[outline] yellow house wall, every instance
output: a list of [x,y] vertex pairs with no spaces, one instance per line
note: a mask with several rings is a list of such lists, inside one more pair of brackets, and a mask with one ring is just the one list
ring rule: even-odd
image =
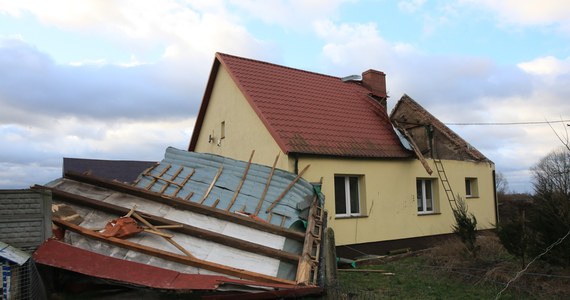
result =
[[[203,122],[201,131],[196,144],[195,151],[216,154],[241,160],[249,161],[252,150],[256,150],[252,162],[271,166],[279,152],[280,157],[277,168],[289,170],[290,166],[288,158],[282,152],[266,128],[223,66],[221,65],[211,94],[210,101]],[[225,138],[221,139],[221,122],[225,122]],[[214,137],[213,141],[209,143],[209,135]]]
[[[302,157],[299,162],[299,170],[308,164],[312,165],[303,177],[310,181],[317,181],[323,176],[323,191],[326,197],[325,206],[329,213],[328,225],[335,230],[336,245],[363,243],[432,235],[451,233],[454,220],[447,198],[436,173],[428,174],[418,160],[379,160],[324,158],[310,158]],[[495,212],[492,173],[494,166],[488,163],[478,163],[459,161],[443,161],[448,178],[454,192],[465,198],[465,178],[477,178],[478,188],[478,197],[466,199],[470,211],[477,217],[479,229],[494,228]],[[367,216],[335,218],[334,181],[334,174],[345,175],[364,175],[361,199],[361,212]],[[434,187],[436,213],[427,215],[419,215],[417,211],[416,190],[416,178],[430,178],[435,180]],[[431,163],[433,171],[435,166]]]
[[[418,160],[377,160],[309,157],[300,156],[297,169],[301,170],[308,164],[312,164],[303,177],[312,182],[318,182],[323,176],[323,192],[326,197],[326,208],[329,213],[328,223],[334,230],[337,245],[382,241],[414,237],[450,233],[453,219],[448,201],[436,173],[429,176]],[[294,158],[285,155],[224,68],[220,66],[195,149],[198,152],[211,153],[247,161],[252,150],[256,150],[253,162],[271,166],[277,154],[281,153],[277,168],[294,171]],[[465,178],[477,178],[478,197],[466,199],[470,211],[477,217],[479,229],[493,228],[495,220],[492,173],[494,166],[488,163],[478,163],[463,161],[443,161],[453,191],[465,198]],[[364,176],[361,188],[361,211],[367,216],[347,218],[335,218],[334,179],[335,174]],[[435,180],[434,191],[437,195],[435,204],[437,213],[428,215],[418,215],[416,200],[416,178],[430,178]],[[225,122],[225,138],[220,141],[221,121]],[[207,142],[210,134],[215,138],[212,142]],[[435,171],[435,165],[430,161],[431,168]]]

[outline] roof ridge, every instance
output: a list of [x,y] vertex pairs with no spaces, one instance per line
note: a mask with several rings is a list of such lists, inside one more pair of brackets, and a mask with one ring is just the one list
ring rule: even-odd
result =
[[216,57],[221,58],[225,56],[253,62],[263,64],[287,69],[315,75],[337,79],[341,79],[343,77],[334,76],[316,72],[314,71],[310,71],[301,69],[278,64],[249,58],[234,55],[221,52],[216,52]]

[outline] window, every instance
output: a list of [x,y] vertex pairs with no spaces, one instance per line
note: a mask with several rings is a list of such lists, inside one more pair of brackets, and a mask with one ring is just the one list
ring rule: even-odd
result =
[[466,196],[467,198],[472,197],[478,197],[478,189],[477,178],[465,178],[465,184]]
[[335,212],[336,216],[361,216],[360,197],[360,185],[358,176],[335,176]]
[[225,137],[225,121],[222,121],[221,124],[221,128],[220,139],[224,139]]
[[417,201],[418,213],[430,213],[434,212],[433,183],[432,179],[417,179],[416,182],[417,197]]

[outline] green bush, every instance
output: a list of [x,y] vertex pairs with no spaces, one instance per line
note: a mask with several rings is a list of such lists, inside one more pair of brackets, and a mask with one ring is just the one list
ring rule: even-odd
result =
[[458,195],[456,200],[457,206],[453,211],[455,220],[456,223],[452,226],[454,234],[458,235],[461,240],[465,246],[467,251],[474,257],[476,257],[478,248],[476,244],[477,232],[477,222],[476,218],[473,214],[468,212],[468,208],[463,198]]

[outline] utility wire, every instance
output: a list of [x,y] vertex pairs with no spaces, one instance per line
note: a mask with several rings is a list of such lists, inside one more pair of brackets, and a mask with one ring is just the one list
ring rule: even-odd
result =
[[570,231],[568,231],[564,236],[560,238],[548,247],[545,250],[545,251],[540,254],[527,264],[525,268],[517,273],[515,277],[508,281],[504,288],[498,293],[495,299],[496,300],[498,300],[501,296],[504,291],[508,288],[510,284],[518,279],[529,267],[532,263],[533,263],[538,259],[549,252],[552,248],[560,244],[570,235]]
[[566,119],[568,120],[548,121],[542,121],[520,122],[454,122],[444,123],[446,125],[472,126],[501,126],[524,125],[541,125],[545,124],[562,123],[570,122],[570,120]]

